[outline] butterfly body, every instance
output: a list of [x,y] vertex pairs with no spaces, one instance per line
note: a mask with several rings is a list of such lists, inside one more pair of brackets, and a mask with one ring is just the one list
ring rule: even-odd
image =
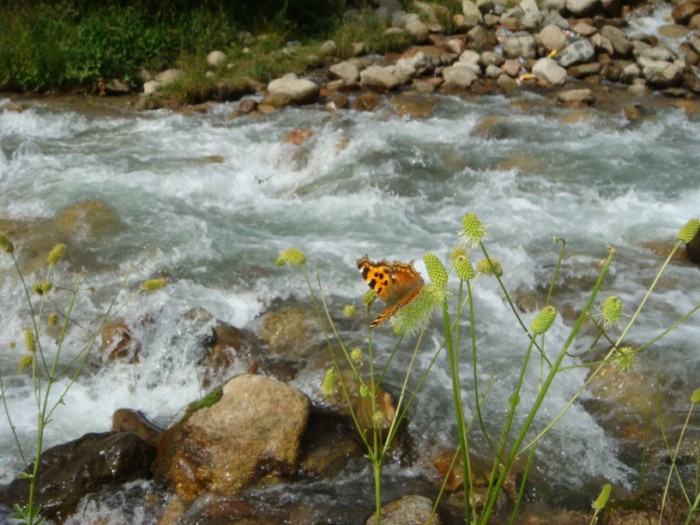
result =
[[371,324],[371,328],[379,326],[387,319],[396,313],[400,308],[409,304],[418,296],[424,285],[423,277],[414,269],[412,261],[407,264],[397,261],[390,263],[384,259],[378,262],[373,262],[366,255],[356,261],[358,269],[368,286],[383,301],[387,303],[387,307]]

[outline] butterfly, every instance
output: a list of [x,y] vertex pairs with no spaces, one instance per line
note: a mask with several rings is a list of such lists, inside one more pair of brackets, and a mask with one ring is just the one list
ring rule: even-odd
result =
[[356,261],[357,267],[368,286],[381,299],[389,306],[371,323],[370,328],[374,328],[380,325],[397,312],[400,308],[409,304],[418,296],[424,285],[423,277],[413,268],[413,261],[407,264],[397,261],[390,264],[385,259],[379,262],[373,262],[366,255]]

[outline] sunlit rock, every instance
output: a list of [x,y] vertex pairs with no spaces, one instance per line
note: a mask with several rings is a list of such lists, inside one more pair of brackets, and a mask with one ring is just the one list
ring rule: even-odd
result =
[[567,78],[567,71],[553,60],[549,58],[545,57],[536,62],[532,69],[532,73],[541,79],[542,79],[555,86],[564,84]]
[[309,418],[310,402],[305,394],[283,383],[266,377],[246,374],[234,377],[223,386],[221,398],[213,404],[195,411],[189,418],[165,431],[159,440],[155,469],[156,477],[167,484],[184,502],[189,503],[205,492],[221,495],[234,495],[242,489],[258,482],[273,483],[293,474],[296,469],[301,447],[301,440]]
[[124,362],[130,364],[135,364],[139,362],[139,355],[141,351],[141,342],[137,339],[133,337],[131,328],[123,321],[114,321],[103,326],[100,334],[102,345],[101,350],[104,359],[111,363],[117,361]]
[[223,52],[218,50],[214,50],[207,54],[206,60],[207,64],[212,67],[217,68],[223,65],[226,60],[226,56]]
[[158,436],[162,433],[162,429],[157,426],[142,413],[138,411],[130,409],[122,408],[115,411],[112,417],[112,432],[129,432],[135,434],[148,444],[155,447]]
[[[381,522],[384,525],[440,525],[442,522],[438,515],[433,513],[433,501],[428,497],[416,495],[407,495],[391,501],[383,506],[381,510],[382,517]],[[365,525],[376,525],[376,515],[371,515],[365,523]]]
[[399,80],[392,72],[389,68],[376,65],[372,65],[365,69],[360,74],[360,85],[364,88],[380,92],[390,91],[396,88],[400,84]]
[[293,102],[301,104],[313,102],[318,98],[320,90],[319,86],[310,80],[298,78],[296,74],[290,73],[282,77],[271,81],[268,85],[268,90],[271,94],[289,97]]
[[700,2],[695,1],[686,2],[680,3],[673,8],[671,15],[675,23],[683,25],[687,24],[693,16],[700,13]]

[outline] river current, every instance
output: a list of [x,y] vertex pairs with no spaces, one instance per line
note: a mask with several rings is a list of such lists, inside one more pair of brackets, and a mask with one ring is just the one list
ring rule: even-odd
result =
[[[548,286],[559,252],[552,236],[566,239],[567,253],[553,301],[560,311],[581,309],[609,245],[618,251],[601,296],[620,295],[627,316],[634,311],[663,261],[649,246],[671,246],[679,227],[700,213],[700,117],[668,105],[642,104],[640,119],[629,120],[622,111],[574,110],[557,107],[534,93],[513,100],[499,96],[480,98],[436,97],[429,118],[399,117],[387,101],[374,112],[329,112],[319,107],[289,108],[265,116],[232,118],[238,104],[213,104],[206,113],[138,112],[126,109],[94,114],[33,101],[25,111],[2,111],[10,100],[0,100],[0,219],[35,222],[50,220],[66,208],[86,200],[105,204],[119,224],[114,230],[68,247],[79,255],[58,265],[54,279],[69,284],[77,269],[85,274],[83,285],[98,291],[79,295],[64,357],[67,363],[85,341],[85,325],[105,311],[116,292],[122,301],[145,279],[166,276],[166,289],[136,296],[118,316],[136,328],[145,348],[140,362],[86,370],[70,389],[47,429],[47,447],[88,433],[109,430],[114,409],[127,407],[141,411],[164,427],[178,418],[187,403],[202,396],[201,376],[190,354],[201,336],[182,323],[182,313],[199,306],[233,326],[251,329],[271,305],[290,300],[309,301],[300,273],[273,265],[280,250],[293,247],[305,252],[310,270],[317,269],[333,309],[360,302],[366,288],[354,265],[358,257],[416,260],[416,268],[426,275],[421,257],[428,251],[447,261],[465,213],[474,211],[487,227],[487,248],[503,263],[505,284],[511,291],[538,297]],[[640,482],[640,465],[619,452],[624,441],[592,413],[590,392],[577,402],[540,445],[538,474],[553,486],[584,487],[605,480],[628,491]],[[482,388],[492,378],[484,415],[497,426],[504,416],[527,342],[495,280],[482,278],[475,291]],[[686,410],[691,392],[700,386],[700,323],[694,317],[645,351],[638,365],[652,390],[656,373],[669,388],[663,400],[668,410]],[[627,339],[639,344],[655,336],[700,302],[700,274],[697,267],[673,262]],[[447,365],[440,358],[414,408],[408,432],[426,449],[455,446]],[[0,368],[6,381],[14,372],[23,353],[22,334],[30,325],[27,311],[17,309],[24,299],[8,257],[0,257]],[[26,377],[7,392],[7,403],[19,440],[31,451],[36,405]],[[549,421],[584,382],[588,369],[572,369],[556,382],[542,410],[542,423]],[[0,419],[0,477],[9,482],[19,469],[16,447],[4,415]],[[546,343],[554,357],[571,329],[572,317],[559,316]],[[438,316],[426,335],[419,365],[425,366],[440,343]],[[321,371],[297,377],[292,383],[317,400]],[[474,414],[471,363],[466,358],[462,370],[467,416]],[[539,368],[529,368],[521,403],[528,404],[537,392]],[[302,127],[315,132],[299,146],[284,140],[287,134]],[[391,348],[391,329],[381,327],[374,337],[380,348]],[[590,332],[576,340],[573,354],[591,343]],[[569,357],[564,364],[575,365],[585,358]],[[521,314],[528,324],[536,313],[530,311]],[[43,279],[40,269],[28,281]],[[388,381],[400,385],[399,373]]]

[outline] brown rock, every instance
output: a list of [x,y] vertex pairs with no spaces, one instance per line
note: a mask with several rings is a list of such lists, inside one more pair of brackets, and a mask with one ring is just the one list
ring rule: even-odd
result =
[[[389,502],[381,508],[382,519],[381,523],[384,525],[438,525],[442,522],[437,514],[433,515],[433,502],[429,497],[414,495],[408,495]],[[366,521],[366,525],[374,525],[377,517],[373,515]]]
[[157,439],[162,430],[148,419],[141,412],[126,408],[122,409],[117,409],[112,416],[112,432],[130,432],[136,435],[151,446],[155,447]]
[[400,117],[425,118],[431,117],[435,101],[432,97],[430,98],[423,96],[412,96],[403,94],[391,97],[390,101],[396,112]]
[[101,331],[102,352],[106,357],[109,362],[122,361],[132,364],[138,363],[141,350],[141,342],[133,337],[129,327],[124,321],[115,321],[104,326]]
[[315,131],[305,128],[301,128],[292,131],[286,134],[283,141],[296,145],[300,145],[308,139],[315,135]]
[[379,104],[382,98],[377,94],[373,92],[366,92],[359,95],[355,100],[352,105],[352,109],[359,111],[373,111]]
[[[118,485],[132,480],[150,477],[150,469],[153,458],[154,448],[134,434],[129,432],[95,434],[87,434],[76,440],[47,449],[42,453],[34,505],[41,509],[44,517],[60,522],[74,512],[76,506],[84,496],[110,484]],[[0,488],[0,504],[11,506],[15,504],[26,505],[29,486],[29,478],[16,478],[12,483]]]
[[319,332],[317,319],[313,313],[308,310],[290,307],[282,310],[268,312],[262,316],[259,337],[269,347],[269,353],[282,354],[287,357],[294,356],[302,356],[306,355]]
[[164,482],[186,503],[192,502],[203,492],[226,496],[234,495],[244,488],[260,481],[271,483],[296,471],[301,439],[309,419],[310,401],[303,393],[278,381],[264,377],[246,374],[234,377],[223,386],[223,394],[219,401],[196,411],[186,420],[165,431],[159,440],[155,469],[156,477]]
[[60,233],[73,237],[78,237],[82,240],[89,241],[102,237],[113,232],[120,223],[119,219],[112,209],[105,203],[101,201],[85,200],[67,207],[56,215],[55,219],[56,227]]
[[700,13],[700,2],[694,1],[681,3],[673,8],[671,15],[675,23],[683,25],[687,24],[693,16]]

